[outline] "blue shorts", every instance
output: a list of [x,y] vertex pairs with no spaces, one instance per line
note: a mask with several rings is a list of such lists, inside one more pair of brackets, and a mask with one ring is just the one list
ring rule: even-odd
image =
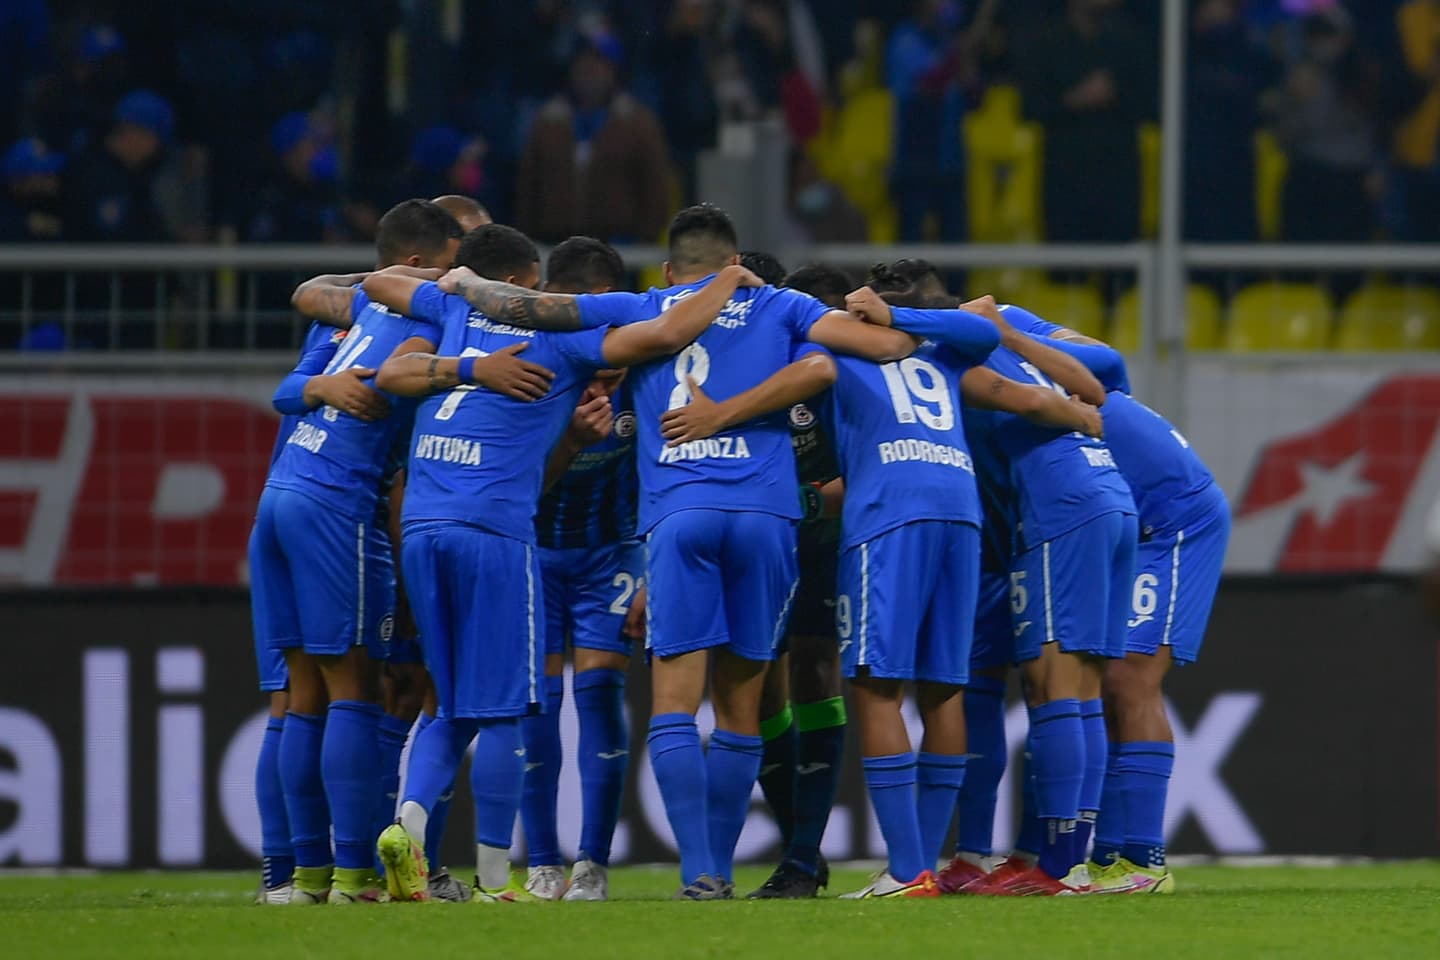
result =
[[[283,691],[288,687],[288,671],[283,650],[271,646],[267,632],[270,628],[270,618],[262,613],[263,607],[258,591],[252,590],[252,632],[259,682],[259,689],[263,692]],[[261,575],[258,542],[259,527],[257,522],[250,536],[248,552],[250,580],[253,584]]]
[[547,655],[564,654],[567,640],[578,648],[608,651],[629,656],[632,642],[621,632],[634,594],[644,581],[644,546],[636,540],[594,548],[536,548],[544,584],[545,614],[545,651]]
[[968,682],[976,611],[980,556],[979,529],[959,521],[913,521],[841,553],[836,618],[845,676],[853,678],[859,675],[957,685]]
[[722,645],[739,657],[760,661],[772,660],[783,637],[798,581],[795,523],[771,514],[704,509],[687,509],[665,516],[646,537],[647,647],[653,655],[664,658]]
[[403,570],[425,657],[439,700],[439,716],[447,718],[490,718],[522,716],[539,711],[543,703],[543,651],[539,635],[543,613],[543,585],[534,546],[455,521],[417,524],[406,529],[402,543]]
[[1189,664],[1197,659],[1221,575],[1231,524],[1228,509],[1172,532],[1159,532],[1138,547],[1125,651],[1155,656],[1160,646],[1169,646],[1176,663]]
[[1064,652],[1116,658],[1124,656],[1139,525],[1134,515],[1114,511],[1095,518],[1070,531],[1030,549],[1014,559],[1011,588],[1015,663],[1020,663],[1039,658],[1043,645],[1057,641]]
[[975,614],[974,637],[969,667],[972,673],[1011,665],[1013,653],[1013,639],[1011,615],[1010,578],[1005,574],[982,572],[979,578],[979,591]]
[[321,502],[298,492],[267,487],[261,496],[250,544],[252,611],[256,634],[272,651],[299,648],[312,655],[343,655],[353,646],[365,645],[373,657],[383,659],[385,642],[394,626],[394,583],[392,562],[387,555],[379,572],[371,570],[377,560],[370,542],[372,527],[327,509]]
[[373,657],[388,663],[403,664],[423,664],[423,655],[417,640],[396,635],[397,590],[393,551],[388,533],[371,524],[367,532],[366,578],[367,582],[366,609],[367,648]]

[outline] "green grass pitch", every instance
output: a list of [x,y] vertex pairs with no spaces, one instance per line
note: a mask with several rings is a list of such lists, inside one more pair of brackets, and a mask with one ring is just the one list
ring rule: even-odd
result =
[[[254,874],[146,873],[50,876],[0,873],[0,954],[33,960],[69,957],[291,960],[295,958],[578,957],[586,960],[695,957],[808,960],[1033,956],[1051,958],[1131,955],[1150,958],[1219,957],[1440,957],[1440,862],[1327,867],[1193,867],[1176,871],[1181,891],[1174,896],[1049,899],[946,898],[935,901],[666,903],[677,882],[672,869],[628,868],[614,873],[611,904],[475,905],[426,904],[333,908],[264,908],[250,905]],[[836,870],[835,889],[856,889],[866,878],[860,870]],[[742,869],[740,887],[748,890],[764,878],[763,868]]]

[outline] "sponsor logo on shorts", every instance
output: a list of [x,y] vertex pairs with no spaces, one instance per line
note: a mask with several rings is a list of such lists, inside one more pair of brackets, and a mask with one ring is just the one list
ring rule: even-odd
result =
[[394,626],[395,620],[393,614],[386,614],[379,624],[379,635],[381,642],[388,645],[392,640],[394,633]]
[[1031,626],[1032,622],[1027,620],[1014,625],[1013,634],[1015,639],[1019,639],[1027,628]]
[[635,435],[637,426],[635,414],[627,411],[616,417],[614,423],[614,432],[617,437],[623,439],[629,439]]
[[798,403],[791,407],[789,413],[790,425],[797,430],[805,430],[814,425],[816,418],[812,410],[805,403]]

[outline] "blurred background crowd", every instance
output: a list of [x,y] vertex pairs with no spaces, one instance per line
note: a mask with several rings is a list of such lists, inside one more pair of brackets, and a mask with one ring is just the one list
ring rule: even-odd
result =
[[[1153,231],[1155,220],[1160,5],[1146,0],[357,0],[3,0],[0,4],[0,137],[4,143],[0,239],[6,242],[351,242],[369,239],[378,213],[402,197],[450,192],[468,194],[542,241],[584,232],[614,241],[655,242],[672,210],[696,197],[697,157],[723,143],[726,127],[771,118],[792,146],[787,193],[795,236],[816,241],[1128,241]],[[1185,144],[1186,234],[1192,240],[1326,242],[1440,240],[1440,1],[1427,0],[1193,0],[1190,26]]]

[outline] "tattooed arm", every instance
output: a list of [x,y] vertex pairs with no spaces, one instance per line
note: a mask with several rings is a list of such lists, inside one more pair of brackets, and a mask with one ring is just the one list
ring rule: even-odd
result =
[[292,307],[302,315],[323,325],[348,330],[352,324],[352,309],[356,285],[364,281],[369,273],[355,273],[339,275],[321,275],[302,282],[295,290],[291,298]]
[[438,281],[441,291],[462,296],[473,308],[491,319],[530,329],[552,331],[572,331],[583,329],[579,306],[574,295],[546,293],[515,285],[481,278],[468,268],[462,266],[453,269]]
[[[427,352],[404,352],[400,349],[382,364],[375,381],[378,388],[399,396],[421,397],[448,390],[463,384],[477,384],[522,401],[538,400],[548,393],[555,374],[543,366],[520,359],[517,355],[528,347],[528,342],[507,346],[485,357],[443,357]],[[462,380],[461,373],[467,371],[468,377]],[[400,348],[409,348],[410,340]]]

